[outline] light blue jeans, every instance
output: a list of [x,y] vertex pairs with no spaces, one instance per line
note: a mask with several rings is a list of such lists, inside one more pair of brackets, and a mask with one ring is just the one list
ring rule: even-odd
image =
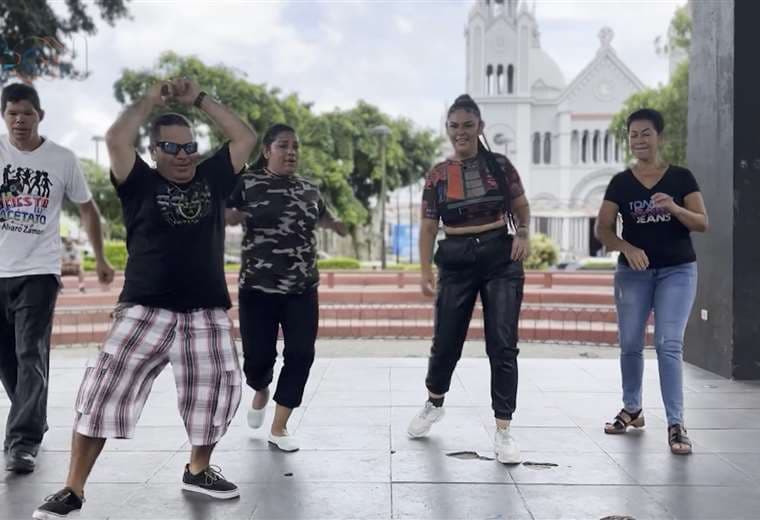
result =
[[654,339],[658,361],[661,392],[666,412],[668,425],[683,424],[683,391],[682,368],[683,339],[687,322],[695,299],[697,284],[697,263],[693,262],[670,267],[637,271],[623,265],[618,265],[614,282],[621,355],[620,359],[624,408],[631,413],[642,409],[642,382],[644,366],[643,354],[646,326],[650,313],[654,311],[655,326]]

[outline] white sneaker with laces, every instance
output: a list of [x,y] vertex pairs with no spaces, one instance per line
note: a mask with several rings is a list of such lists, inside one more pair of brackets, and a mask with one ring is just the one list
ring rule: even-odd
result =
[[505,464],[520,464],[522,461],[521,453],[513,437],[512,436],[509,428],[503,429],[497,428],[494,441],[494,450],[498,462]]
[[428,434],[433,424],[441,420],[445,414],[443,407],[436,407],[428,400],[418,414],[411,421],[408,428],[408,435],[413,438],[423,437]]

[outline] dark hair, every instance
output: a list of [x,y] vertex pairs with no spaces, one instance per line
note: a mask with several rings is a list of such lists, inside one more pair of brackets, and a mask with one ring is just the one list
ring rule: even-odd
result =
[[267,164],[267,159],[264,154],[265,149],[270,146],[277,138],[279,134],[287,132],[296,133],[295,129],[288,125],[283,123],[276,123],[269,127],[262,139],[261,149],[257,158],[251,167],[251,170],[259,170],[265,168]]
[[481,113],[479,107],[475,101],[468,94],[464,94],[457,97],[454,102],[451,106],[448,111],[449,117],[455,110],[464,110],[475,115],[479,118],[481,118]]
[[635,121],[648,121],[652,123],[657,134],[661,134],[665,127],[665,122],[664,118],[660,112],[654,109],[648,108],[642,108],[631,113],[626,120],[626,128],[629,132],[631,124]]
[[181,126],[193,129],[188,119],[183,115],[176,113],[166,113],[156,117],[151,123],[149,133],[149,142],[151,148],[155,146],[159,139],[160,135],[160,128],[167,126]]
[[[507,184],[506,173],[497,160],[496,155],[492,152],[484,134],[478,138],[478,156],[483,158],[487,168],[495,179],[503,196],[505,205],[504,210],[509,224],[515,228],[514,214],[512,213],[510,193]],[[470,95],[466,94],[462,94],[456,98],[448,111],[449,116],[457,110],[463,110],[475,115],[482,120],[479,107]]]
[[20,83],[14,83],[3,88],[0,98],[0,113],[4,114],[8,102],[12,102],[29,101],[37,112],[41,112],[41,109],[39,95],[34,87]]

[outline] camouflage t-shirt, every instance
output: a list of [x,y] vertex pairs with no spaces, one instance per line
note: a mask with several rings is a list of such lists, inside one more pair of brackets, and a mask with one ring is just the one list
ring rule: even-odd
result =
[[315,227],[326,210],[317,186],[298,176],[278,176],[260,170],[243,173],[227,205],[246,213],[241,257],[240,288],[254,289],[270,293],[293,294],[302,293],[318,285],[319,276],[316,264],[316,244]]

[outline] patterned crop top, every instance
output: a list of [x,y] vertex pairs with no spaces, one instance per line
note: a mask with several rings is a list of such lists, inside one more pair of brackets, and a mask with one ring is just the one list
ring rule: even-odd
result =
[[[448,159],[435,165],[426,176],[425,185],[422,197],[422,217],[434,220],[441,219],[446,226],[469,226],[491,223],[504,214],[506,205],[504,196],[495,177],[491,173],[487,165],[485,157],[481,153],[474,157],[463,161]],[[524,189],[518,173],[512,164],[504,155],[494,154],[498,163],[506,174],[506,183],[511,201],[524,194]]]

